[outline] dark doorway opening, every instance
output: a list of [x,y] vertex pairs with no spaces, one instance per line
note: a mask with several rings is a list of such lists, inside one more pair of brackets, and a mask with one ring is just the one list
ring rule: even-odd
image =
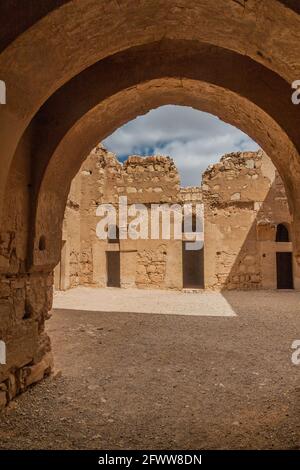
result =
[[182,255],[183,277],[183,288],[197,288],[204,289],[204,249],[198,250],[189,250],[185,247],[188,242],[183,242],[182,249]]
[[108,251],[106,252],[107,274],[107,286],[110,287],[120,287],[120,252],[118,251]]
[[283,224],[279,224],[277,227],[276,234],[276,242],[288,242],[290,241],[288,228]]
[[292,252],[276,252],[277,275],[277,289],[294,289],[293,280],[293,267]]

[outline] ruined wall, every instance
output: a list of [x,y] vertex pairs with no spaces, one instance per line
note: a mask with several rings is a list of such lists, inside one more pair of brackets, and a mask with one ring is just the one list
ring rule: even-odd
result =
[[[220,162],[208,168],[203,177],[203,198],[205,206],[205,259],[210,261],[206,264],[205,277],[205,283],[206,287],[217,289],[243,289],[276,288],[276,250],[292,251],[292,244],[278,247],[275,242],[276,228],[279,223],[291,224],[291,218],[283,184],[271,161],[263,151],[228,154],[221,158]],[[264,247],[261,243],[260,225],[265,226],[264,235]],[[295,278],[299,274],[295,266]]]
[[[123,164],[118,162],[115,155],[98,146],[84,163],[72,186],[80,187],[80,204],[76,220],[80,219],[80,249],[76,230],[78,256],[79,260],[77,281],[81,284],[103,287],[107,285],[107,251],[120,251],[121,287],[153,287],[181,289],[183,280],[182,240],[121,240],[116,245],[96,238],[96,227],[99,219],[96,215],[96,207],[102,203],[113,203],[118,211],[118,196],[127,196],[128,204],[143,203],[150,209],[151,203],[194,204],[203,202],[205,218],[204,229],[204,277],[205,289],[245,289],[276,288],[276,253],[275,232],[278,223],[292,224],[283,184],[270,159],[261,151],[257,152],[235,153],[223,156],[219,162],[211,166],[204,172],[201,186],[181,188],[178,173],[173,161],[168,157],[146,157],[132,156]],[[281,245],[279,250],[292,251],[292,243],[285,246]],[[70,229],[69,218],[71,214],[70,209],[65,218]],[[294,276],[298,279],[298,267],[294,265]]]
[[136,286],[141,288],[154,287],[162,287],[165,283],[166,270],[167,258],[167,244],[161,244],[155,249],[148,248],[143,249],[137,253],[137,265]]
[[6,343],[6,364],[0,365],[0,409],[15,396],[32,384],[40,380],[46,375],[50,374],[53,363],[49,338],[44,329],[44,322],[49,316],[52,304],[53,276],[39,273],[37,274],[20,274],[0,277],[0,308],[1,314],[0,339]]
[[[176,201],[180,187],[179,182],[179,175],[172,159],[168,157],[153,156],[149,157],[131,156],[125,161],[123,165],[117,162],[116,157],[111,155],[111,165],[107,175],[106,184],[104,188],[103,202],[112,202],[113,198],[117,203],[117,196],[122,195],[127,196],[129,204],[136,203],[155,203]],[[105,153],[102,157],[105,163]]]
[[[79,276],[79,284],[103,287],[107,285],[107,264],[106,253],[114,250],[120,251],[121,287],[157,287],[180,288],[182,283],[180,274],[181,270],[181,259],[177,252],[181,249],[180,241],[174,240],[121,240],[116,244],[111,244],[107,241],[98,239],[96,235],[96,227],[100,219],[96,214],[96,209],[99,204],[110,203],[114,205],[118,215],[118,206],[119,196],[127,196],[128,204],[139,203],[145,204],[150,208],[150,203],[170,203],[178,201],[179,181],[179,175],[172,159],[168,157],[147,157],[131,156],[122,166],[113,154],[105,150],[102,146],[98,146],[90,155],[83,165],[77,177],[73,180],[71,193],[68,202],[64,225],[66,238],[72,240],[72,233],[76,234],[76,241],[72,244],[78,247],[78,233],[80,233]],[[78,205],[76,215],[76,220],[80,219],[80,232],[73,227],[71,220],[75,214],[70,209],[72,196],[76,187],[79,188],[80,196],[77,195]],[[65,288],[72,287],[72,281],[66,281]],[[59,270],[56,271],[56,279],[60,276]],[[57,279],[56,286],[61,283]],[[72,258],[69,254],[69,264]],[[67,277],[69,276],[66,268]]]

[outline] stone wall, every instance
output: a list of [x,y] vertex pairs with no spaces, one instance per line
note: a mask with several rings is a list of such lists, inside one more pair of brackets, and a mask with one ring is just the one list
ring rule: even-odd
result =
[[[24,154],[22,164],[11,177],[8,184],[10,191],[6,201],[7,205],[7,210],[1,224],[0,241],[0,340],[6,344],[6,364],[0,364],[0,409],[15,396],[50,373],[53,363],[50,347],[50,341],[45,331],[44,324],[52,307],[53,277],[51,266],[35,270],[32,266],[33,253],[28,254],[30,242],[30,238],[34,236],[34,224],[31,217],[32,191],[32,176]],[[37,248],[40,253],[44,252],[47,241],[45,237],[38,238]],[[22,192],[21,187],[27,188]]]
[[[276,252],[281,250],[292,251],[292,244],[279,246],[275,242],[275,234],[277,225],[284,222],[290,229],[291,223],[291,217],[284,188],[282,181],[269,158],[262,151],[254,152],[236,153],[223,156],[220,162],[208,168],[204,174],[202,187],[205,210],[205,257],[209,262],[206,267],[205,283],[208,288],[219,289],[243,289],[276,288]],[[262,245],[259,233],[262,223],[269,233],[265,234],[264,245]],[[298,276],[298,269],[295,262],[294,269],[295,281]],[[266,258],[268,253],[269,263]]]
[[[118,212],[118,206],[119,196],[127,196],[128,204],[142,203],[150,207],[150,203],[170,203],[178,201],[179,181],[179,175],[172,159],[168,157],[147,157],[131,156],[122,166],[113,154],[105,150],[102,146],[98,146],[90,155],[81,168],[80,172],[73,182],[65,216],[65,238],[69,240],[69,244],[78,247],[78,236],[80,232],[80,254],[76,252],[79,258],[79,284],[103,287],[107,284],[106,259],[106,252],[117,249],[106,241],[97,239],[96,228],[99,219],[96,215],[96,209],[99,204],[112,203]],[[176,274],[176,282],[174,279],[172,265],[176,273],[180,268],[180,258],[172,259],[172,246],[179,243],[173,240],[168,241],[169,255],[164,254],[166,247],[162,240],[121,240],[117,247],[120,252],[122,277],[121,282],[122,287],[158,287],[181,288],[181,281]],[[71,202],[74,198],[75,187],[80,188],[76,195],[77,205],[75,210]],[[79,225],[81,231],[72,226],[71,219],[78,221],[78,214],[80,218]],[[63,283],[57,280],[56,285],[64,284],[67,288],[72,286],[71,279]],[[60,276],[59,270],[56,271],[56,279]],[[69,265],[73,261],[69,253]],[[75,236],[77,241],[72,240],[72,232]],[[69,273],[70,268],[64,272]]]
[[44,322],[48,317],[52,306],[53,276],[39,273],[0,277],[0,308],[1,312],[0,339],[6,343],[6,364],[0,365],[0,409],[15,396],[32,384],[40,380],[46,375],[50,374],[53,363],[49,338],[44,329]]
[[152,287],[157,287],[159,288],[165,284],[166,269],[167,257],[167,244],[161,244],[155,249],[144,249],[138,252],[137,261],[136,286],[142,288]]
[[[179,175],[171,157],[154,156],[148,157],[132,156],[122,165],[115,156],[99,145],[90,155],[83,165],[79,174],[74,180],[65,218],[66,236],[76,247],[77,273],[76,282],[70,280],[70,286],[79,284],[103,287],[107,285],[107,252],[114,250],[120,251],[121,286],[126,287],[183,289],[182,240],[121,240],[115,245],[96,237],[96,227],[99,219],[96,215],[96,207],[102,203],[112,203],[118,212],[118,197],[127,196],[128,204],[143,203],[150,209],[151,204],[169,203],[173,204],[204,203],[204,286],[208,289],[245,289],[276,288],[276,252],[278,248],[275,242],[276,227],[280,222],[290,226],[292,221],[283,184],[270,159],[262,151],[230,154],[223,156],[218,163],[210,166],[203,175],[201,186],[180,188]],[[75,218],[81,229],[70,233],[70,217]],[[281,250],[292,251],[292,242],[279,246]],[[294,269],[295,284],[299,277],[297,264]],[[74,209],[74,191],[78,202]],[[74,242],[72,233],[76,233]],[[69,261],[72,266],[71,255]]]

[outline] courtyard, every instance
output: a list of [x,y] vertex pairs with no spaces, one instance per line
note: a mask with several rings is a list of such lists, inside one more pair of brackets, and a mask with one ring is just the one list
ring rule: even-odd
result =
[[0,424],[0,449],[222,449],[300,449],[300,366],[292,365],[292,342],[300,337],[300,293],[291,291],[221,292],[143,290],[110,288],[98,289],[80,287],[69,291],[55,293],[52,318],[47,323],[47,330],[51,338],[55,362],[55,374],[12,401],[3,412]]

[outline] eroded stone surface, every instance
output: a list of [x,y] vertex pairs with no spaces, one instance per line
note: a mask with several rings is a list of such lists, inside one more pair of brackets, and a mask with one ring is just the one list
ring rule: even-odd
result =
[[0,277],[0,303],[1,313],[0,338],[6,343],[6,364],[0,366],[0,408],[31,384],[43,378],[45,374],[49,374],[52,366],[49,337],[44,331],[44,321],[48,318],[52,303],[52,289],[53,276],[45,274],[25,274],[21,276]]
[[[171,240],[158,239],[118,240],[113,244],[97,238],[96,227],[101,217],[95,216],[98,204],[111,203],[118,210],[119,196],[127,196],[128,204],[141,203],[146,205],[150,221],[150,204],[178,204],[180,212],[184,203],[195,204],[204,203],[204,287],[210,289],[245,289],[276,288],[276,251],[292,251],[292,220],[283,183],[269,158],[262,151],[229,154],[222,157],[220,162],[207,168],[199,187],[180,188],[179,174],[171,158],[159,156],[144,157],[132,156],[123,164],[119,163],[115,155],[98,146],[90,155],[72,184],[64,220],[64,244],[61,263],[56,272],[56,287],[62,289],[82,285],[103,287],[107,285],[107,253],[112,250],[120,253],[120,283],[122,287],[158,287],[182,289],[183,285],[183,255],[182,242],[174,239],[171,223]],[[277,226],[284,222],[290,233],[290,242],[278,245],[275,241]],[[297,288],[299,274],[295,261],[294,282]],[[80,229],[76,230],[74,226],[75,220]]]

